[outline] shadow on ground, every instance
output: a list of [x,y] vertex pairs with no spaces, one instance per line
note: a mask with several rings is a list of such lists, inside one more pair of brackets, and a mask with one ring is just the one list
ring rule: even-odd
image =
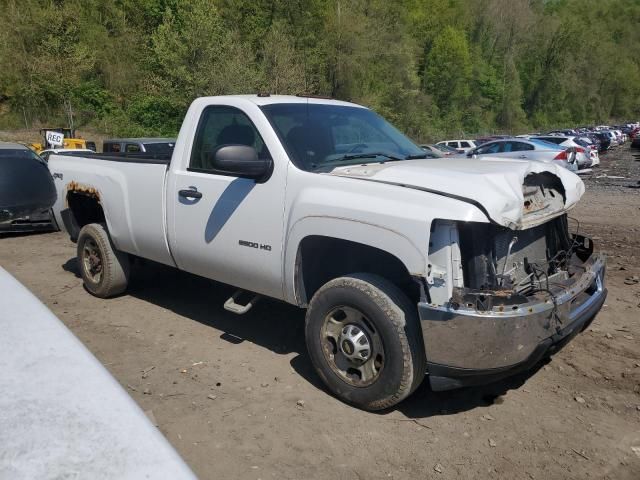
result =
[[[126,294],[169,310],[177,314],[221,331],[220,338],[229,342],[229,347],[248,341],[281,355],[297,353],[290,363],[293,369],[309,383],[329,394],[314,370],[306,351],[304,336],[304,310],[275,300],[263,299],[247,314],[240,316],[223,310],[223,303],[236,291],[233,287],[145,260],[137,260],[132,267],[130,284]],[[510,390],[519,388],[545,364],[540,364],[534,369],[495,383],[480,387],[472,387],[443,392],[432,391],[427,380],[406,400],[391,410],[379,412],[384,415],[396,410],[410,418],[422,418],[454,414],[501,402],[500,397]],[[80,278],[77,259],[73,257],[61,267]]]

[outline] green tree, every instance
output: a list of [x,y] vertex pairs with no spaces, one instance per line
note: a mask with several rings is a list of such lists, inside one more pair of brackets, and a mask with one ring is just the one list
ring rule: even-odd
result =
[[268,92],[278,94],[295,94],[312,91],[305,69],[301,53],[295,48],[292,37],[287,33],[286,23],[276,22],[270,29],[262,43],[260,65],[262,80],[261,89]]
[[359,102],[375,109],[418,140],[431,140],[451,134],[504,130],[512,131],[624,120],[640,116],[640,58],[632,53],[640,50],[640,2],[633,0],[427,0],[102,0],[0,0],[0,124],[11,126],[49,122],[93,125],[101,130],[126,135],[175,133],[190,102],[197,96],[266,90],[276,93],[314,93]]
[[424,73],[424,83],[426,91],[433,96],[435,103],[445,115],[463,107],[471,95],[470,85],[472,69],[472,64],[467,41],[463,32],[452,27],[447,27],[435,38],[433,46],[427,57]]

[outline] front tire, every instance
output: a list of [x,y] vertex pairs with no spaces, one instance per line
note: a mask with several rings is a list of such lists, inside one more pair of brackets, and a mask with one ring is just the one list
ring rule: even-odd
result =
[[130,267],[128,255],[115,249],[104,224],[93,223],[84,226],[79,233],[77,244],[77,257],[81,274],[86,290],[97,297],[104,298],[112,297],[125,291],[128,284]]
[[367,410],[381,410],[392,406],[403,400],[419,386],[425,375],[426,361],[415,307],[395,285],[381,277],[370,274],[360,273],[337,278],[328,282],[315,293],[307,310],[305,332],[308,351],[316,371],[333,394],[345,402]]

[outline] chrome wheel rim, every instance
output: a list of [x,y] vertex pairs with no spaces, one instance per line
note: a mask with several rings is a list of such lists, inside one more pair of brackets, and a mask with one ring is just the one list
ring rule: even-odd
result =
[[87,238],[84,243],[82,253],[82,263],[85,275],[88,279],[94,283],[98,283],[101,281],[103,270],[103,261],[100,249],[95,241],[91,238]]
[[357,387],[364,387],[370,385],[376,381],[384,367],[385,357],[382,341],[379,334],[370,320],[359,310],[353,307],[341,306],[330,311],[324,318],[321,333],[322,350],[331,369],[344,381],[350,385]]

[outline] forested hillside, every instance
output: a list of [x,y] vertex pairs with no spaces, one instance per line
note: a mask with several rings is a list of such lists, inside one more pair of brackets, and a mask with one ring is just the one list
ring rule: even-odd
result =
[[175,135],[187,106],[196,96],[264,91],[274,93],[313,93],[362,103],[378,111],[416,139],[423,140],[457,132],[518,131],[565,125],[591,124],[612,119],[624,120],[640,116],[640,0],[151,0],[0,0],[0,128],[24,128],[46,123],[66,124],[71,113],[76,126],[89,126],[112,135]]

